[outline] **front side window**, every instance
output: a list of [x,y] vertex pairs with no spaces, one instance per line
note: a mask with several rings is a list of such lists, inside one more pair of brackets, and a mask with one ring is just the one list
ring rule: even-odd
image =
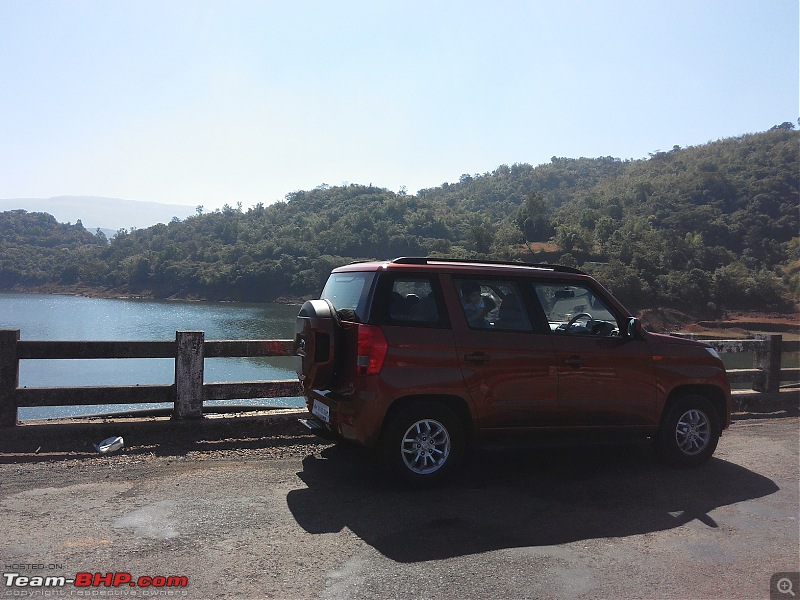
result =
[[619,329],[616,317],[606,303],[587,286],[552,282],[533,284],[534,291],[543,309],[552,332],[559,334],[578,335],[619,336]]

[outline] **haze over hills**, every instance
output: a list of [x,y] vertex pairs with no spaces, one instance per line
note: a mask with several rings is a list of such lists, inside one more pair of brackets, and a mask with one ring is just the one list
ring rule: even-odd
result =
[[160,203],[91,196],[59,196],[48,198],[30,198],[0,199],[0,212],[20,209],[30,212],[44,212],[53,215],[57,221],[64,223],[76,223],[79,219],[88,231],[94,232],[99,227],[109,238],[120,229],[146,228],[159,223],[169,223],[175,216],[181,220],[195,213],[195,207],[186,205]]

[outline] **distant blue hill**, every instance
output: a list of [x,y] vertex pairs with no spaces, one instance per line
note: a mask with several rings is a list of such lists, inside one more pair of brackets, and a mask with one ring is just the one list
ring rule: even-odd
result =
[[175,217],[182,220],[195,213],[195,207],[186,205],[138,201],[113,198],[85,196],[59,196],[48,198],[28,198],[0,199],[0,212],[19,209],[29,212],[45,212],[54,216],[61,223],[75,223],[80,219],[86,229],[92,232],[99,228],[110,238],[120,229],[129,229],[133,227],[140,229],[160,223],[168,223]]

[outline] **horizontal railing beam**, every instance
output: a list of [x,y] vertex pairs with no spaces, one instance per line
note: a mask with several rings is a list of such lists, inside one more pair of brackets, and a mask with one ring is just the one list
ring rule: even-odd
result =
[[[111,404],[167,403],[175,401],[175,386],[168,384],[156,385],[128,386],[83,386],[58,388],[54,387],[26,387],[17,390],[18,407],[27,407]],[[242,382],[203,383],[204,400],[226,400],[264,398],[291,397],[302,395],[302,387],[297,379]]]
[[263,398],[293,397],[302,395],[302,388],[298,380],[277,380],[271,381],[234,382],[228,383],[205,383],[203,387],[205,400],[227,400]]
[[[671,334],[677,336],[701,341],[708,344],[719,351],[727,353],[753,352],[763,348],[768,342],[763,339],[726,339],[704,338],[696,334]],[[781,351],[785,353],[796,353],[800,352],[800,340],[781,340]]]
[[[17,346],[17,359],[92,359],[135,358],[176,358],[176,343],[172,341],[18,341]],[[204,358],[292,356],[293,340],[215,340],[204,342]]]
[[726,371],[730,383],[750,383],[755,379],[764,377],[764,372],[759,369],[730,369]]
[[159,385],[124,386],[70,387],[57,388],[53,387],[28,387],[18,389],[16,393],[18,407],[62,406],[83,405],[117,404],[162,403],[175,402],[175,386],[167,384]]
[[18,341],[17,346],[17,359],[92,359],[135,358],[169,358],[174,359],[176,355],[176,345],[174,341]]
[[800,368],[782,368],[780,372],[780,377],[781,381],[800,382]]
[[795,340],[791,341],[783,340],[781,346],[781,351],[785,353],[796,353],[800,352],[800,340]]
[[[726,371],[730,383],[750,383],[755,379],[764,378],[765,374],[763,370],[759,369],[731,369]],[[782,368],[780,371],[780,381],[796,382],[800,380],[800,368]]]
[[715,340],[707,339],[703,339],[702,342],[709,345],[720,353],[732,353],[755,352],[764,348],[767,342],[763,340],[747,339]]
[[254,357],[287,356],[293,355],[293,340],[216,340],[204,342],[204,358],[239,357]]

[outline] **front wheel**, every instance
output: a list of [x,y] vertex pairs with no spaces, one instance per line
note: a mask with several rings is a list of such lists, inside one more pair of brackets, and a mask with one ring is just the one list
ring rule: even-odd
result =
[[460,461],[464,451],[465,441],[463,427],[458,418],[450,409],[440,403],[417,403],[401,410],[387,425],[382,441],[382,453],[387,467],[407,481],[417,485],[424,485],[438,482],[450,474]]
[[695,393],[683,397],[671,407],[664,419],[656,441],[659,453],[666,462],[675,466],[697,466],[707,461],[713,454],[717,446],[721,430],[718,413],[708,399]]

